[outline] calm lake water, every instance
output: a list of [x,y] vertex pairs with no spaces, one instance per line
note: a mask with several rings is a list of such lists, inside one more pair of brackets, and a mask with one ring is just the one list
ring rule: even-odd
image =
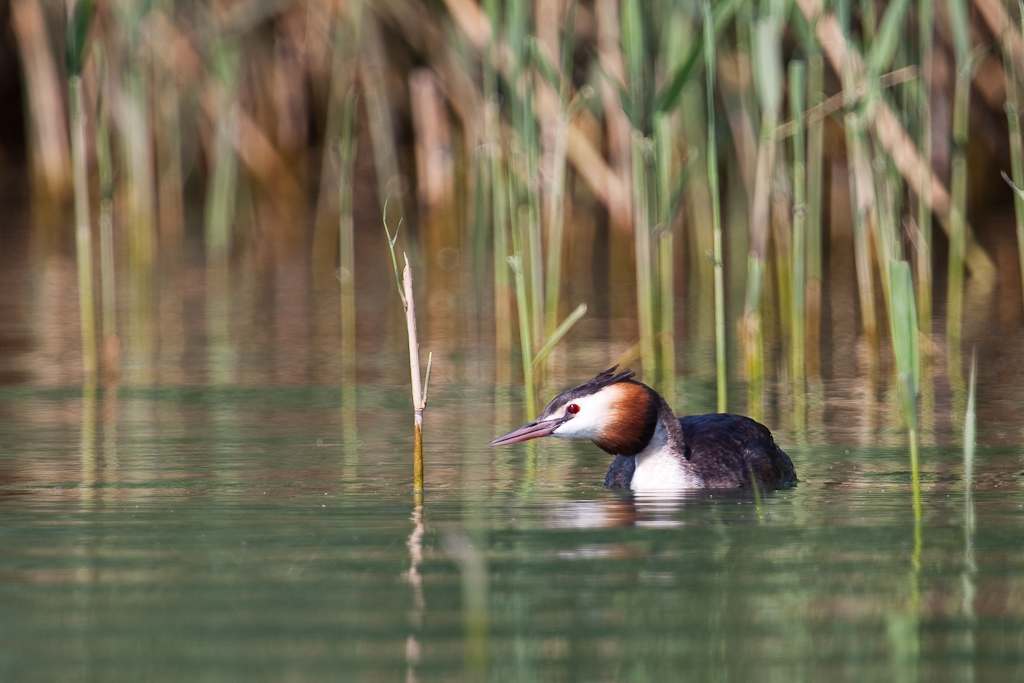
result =
[[[873,371],[863,363],[864,348],[833,314],[823,348],[822,374],[800,404],[779,381],[768,388],[764,418],[797,465],[801,485],[757,500],[745,495],[704,492],[674,500],[645,500],[600,488],[609,457],[592,445],[556,442],[491,449],[485,443],[525,420],[518,375],[497,389],[491,347],[468,327],[425,322],[423,346],[436,352],[426,426],[426,498],[419,508],[411,495],[411,414],[399,304],[384,269],[380,295],[360,293],[359,359],[353,396],[341,390],[336,299],[309,286],[303,272],[268,283],[239,275],[223,309],[209,306],[201,267],[162,279],[153,317],[125,314],[121,377],[92,392],[81,387],[73,261],[63,256],[42,257],[27,238],[4,256],[0,321],[0,679],[14,681],[502,681],[837,680],[1024,681],[1024,500],[1020,316],[993,308],[964,342],[979,347],[978,431],[972,478],[967,481],[961,440],[966,378],[937,362],[922,413],[923,524],[914,526],[907,446],[886,361]],[[632,342],[608,316],[590,319],[560,358],[546,397],[605,368]],[[714,384],[706,365],[708,346],[684,348],[675,405],[692,413],[713,409]],[[736,383],[729,407],[747,412],[746,387]],[[427,319],[447,304],[426,298],[421,309]]]

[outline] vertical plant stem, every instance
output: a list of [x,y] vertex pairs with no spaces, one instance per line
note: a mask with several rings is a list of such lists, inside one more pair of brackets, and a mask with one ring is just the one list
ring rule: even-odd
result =
[[890,297],[889,320],[897,373],[897,383],[901,410],[909,435],[915,524],[920,526],[921,512],[920,481],[917,442],[917,401],[920,382],[920,356],[918,344],[919,327],[917,321],[913,284],[909,265],[906,261],[891,262],[889,269]]
[[496,368],[498,383],[506,383],[510,380],[509,359],[512,339],[509,270],[506,260],[510,253],[508,245],[508,190],[502,160],[501,122],[499,108],[496,64],[501,26],[497,0],[484,0],[483,5],[491,26],[491,35],[487,45],[482,66],[484,99],[484,119],[486,147],[490,164],[489,182],[492,215],[495,340]]
[[650,238],[647,168],[645,150],[647,142],[639,131],[634,130],[632,134],[633,144],[634,226],[638,317],[642,368],[646,381],[652,381],[655,376],[655,361],[653,319],[654,304],[653,299],[652,256]]
[[82,340],[84,381],[87,386],[95,383],[98,365],[93,296],[92,253],[92,243],[90,226],[86,148],[85,116],[83,109],[83,96],[82,79],[78,74],[69,79],[70,110],[72,127],[71,140],[75,202],[76,242],[80,319]]
[[559,297],[561,286],[561,267],[564,225],[564,214],[565,200],[564,195],[569,127],[570,123],[569,113],[565,110],[559,117],[553,154],[553,176],[549,199],[546,282],[545,323],[544,330],[545,336],[550,336],[557,327]]
[[674,307],[674,237],[670,224],[662,224],[662,228],[658,235],[658,266],[657,270],[659,278],[659,321],[660,359],[659,363],[660,377],[659,386],[664,397],[671,403],[675,394],[675,377],[676,373],[674,324],[675,318]]
[[520,332],[520,338],[526,398],[526,412],[531,418],[536,415],[536,392],[533,368],[532,339],[528,311],[525,277],[522,268],[521,254],[517,252],[514,256],[509,256],[507,262],[514,272],[515,288],[517,302]]
[[[403,290],[409,345],[411,387],[414,411],[414,495],[422,496],[424,489],[424,472],[422,434],[423,420],[426,398],[420,369],[419,350],[415,313],[412,271],[407,254],[403,254],[405,265],[403,271]],[[429,362],[428,364],[428,382],[429,380]]]
[[344,106],[342,135],[338,143],[339,161],[339,254],[341,293],[341,319],[343,340],[351,340],[354,348],[355,328],[354,263],[354,236],[353,205],[354,183],[356,97],[354,91],[350,91],[346,97]]
[[490,180],[492,197],[494,293],[495,303],[495,336],[496,352],[499,367],[503,367],[502,361],[506,359],[511,349],[512,328],[511,320],[509,271],[506,260],[510,254],[509,245],[509,189],[501,154],[499,133],[500,123],[497,104],[490,100],[485,106],[490,164]]
[[877,325],[872,277],[869,241],[870,221],[870,213],[874,204],[871,169],[864,148],[863,127],[858,114],[848,113],[845,117],[845,123],[849,169],[851,199],[854,209],[854,251],[862,324],[865,333],[872,344],[877,343]]
[[704,3],[704,47],[708,132],[707,173],[711,194],[713,235],[715,322],[716,373],[717,381],[717,412],[727,412],[727,377],[726,360],[724,263],[721,206],[718,177],[717,140],[714,99],[715,59],[713,19],[709,2]]
[[[1011,167],[1013,183],[1018,188],[1024,188],[1024,146],[1022,142],[1019,102],[1019,84],[1024,76],[1017,67],[1017,62],[1011,57],[1009,49],[1003,48],[1007,92],[1006,101],[1006,112],[1008,120],[1011,157]],[[1022,290],[1022,303],[1024,303],[1024,198],[1019,191],[1014,191],[1014,201],[1019,261]],[[1018,0],[1018,6],[1022,12],[1021,17],[1022,31],[1024,31],[1024,0]]]
[[[557,327],[559,298],[561,287],[561,271],[565,210],[565,190],[569,132],[573,115],[577,105],[576,100],[570,100],[572,84],[572,55],[575,42],[575,21],[577,5],[576,0],[570,0],[565,15],[565,36],[562,45],[559,92],[562,109],[557,119],[551,166],[551,186],[549,195],[546,284],[545,318],[544,337],[550,337]],[[548,37],[557,44],[557,29]],[[538,17],[542,9],[538,3]],[[557,3],[552,7],[557,10]]]
[[[811,351],[808,361],[812,363],[812,372],[818,375],[818,344],[820,337],[820,321],[822,282],[822,198],[824,167],[824,117],[818,117],[808,127],[807,170],[806,253],[806,318],[810,328],[805,332],[811,343]],[[811,106],[817,105],[823,101],[824,60],[820,53],[809,58],[808,90]]]
[[[103,372],[111,376],[117,369],[119,351],[118,347],[117,296],[116,274],[114,268],[114,174],[111,157],[110,112],[105,94],[109,92],[101,84],[96,116],[96,165],[99,172],[99,283],[102,307],[103,345]],[[101,49],[97,47],[95,51],[96,72],[101,83],[106,84],[106,63]]]
[[349,91],[345,99],[341,135],[338,147],[339,157],[338,171],[339,219],[339,259],[341,322],[343,439],[346,458],[346,462],[354,462],[358,447],[356,427],[356,384],[355,379],[356,357],[356,318],[354,269],[355,265],[353,205],[354,183],[354,167],[356,147],[355,120],[357,105],[354,89]]
[[[129,241],[129,266],[134,279],[147,288],[152,282],[154,253],[153,180],[152,133],[150,123],[149,92],[148,83],[142,65],[132,64],[125,75],[125,92],[122,131],[127,170],[126,176],[130,200],[130,216],[127,222]],[[144,298],[149,295],[139,292]]]
[[[324,49],[330,54],[329,69],[325,69],[329,83],[326,94],[327,104],[323,135],[326,141],[338,140],[344,138],[345,112],[348,95],[355,87],[357,71],[359,32],[362,8],[360,0],[354,0],[345,8],[337,8],[331,35],[324,38]],[[323,145],[320,166],[320,189],[317,203],[312,244],[313,252],[313,267],[315,276],[334,271],[335,241],[337,226],[333,221],[333,212],[343,195],[335,195],[341,181],[342,167],[338,165],[338,149],[336,144]]]
[[212,175],[206,201],[205,216],[206,248],[208,263],[226,264],[230,253],[236,202],[237,170],[236,141],[238,134],[238,113],[234,95],[239,59],[236,49],[224,41],[219,41],[214,51],[215,71],[218,77],[213,86],[218,118],[216,126]]
[[932,164],[931,81],[933,56],[934,13],[932,0],[920,0],[919,7],[920,53],[920,97],[918,110],[919,126],[919,153],[921,157],[920,184],[922,196],[918,197],[917,228],[917,252],[918,306],[922,333],[928,337],[931,332],[932,304],[932,204],[930,179]]
[[536,348],[542,343],[545,322],[544,309],[544,285],[543,278],[544,270],[543,247],[541,228],[539,195],[536,183],[536,150],[530,150],[525,156],[528,174],[525,186],[527,191],[527,246],[532,342]]
[[912,428],[908,430],[911,466],[912,488],[914,516],[915,527],[919,532],[923,516],[920,479],[919,456],[917,438],[917,428]]
[[782,4],[768,0],[761,3],[762,14],[755,23],[753,32],[754,84],[761,110],[761,131],[754,185],[754,194],[750,210],[751,249],[748,266],[748,283],[744,317],[744,344],[751,385],[751,396],[759,397],[751,412],[761,414],[760,399],[764,376],[764,363],[761,278],[767,261],[769,236],[771,224],[771,193],[777,145],[775,134],[782,98],[784,77],[782,68],[781,39]]
[[654,118],[655,167],[659,223],[657,238],[658,271],[659,331],[660,378],[659,387],[663,396],[670,405],[674,403],[676,366],[675,360],[674,225],[675,208],[672,203],[673,164],[672,159],[673,133],[669,116],[657,113]]
[[952,344],[958,347],[961,336],[963,308],[964,263],[966,248],[966,213],[967,169],[966,148],[969,131],[969,114],[971,79],[971,64],[969,22],[965,0],[950,0],[949,5],[951,29],[953,37],[956,66],[953,119],[953,144],[951,188],[950,239],[948,264],[947,325],[947,336]]
[[806,201],[805,192],[805,146],[803,126],[805,63],[793,60],[789,66],[789,80],[791,117],[794,123],[793,148],[793,189],[794,193],[792,263],[792,341],[791,356],[793,384],[798,392],[803,393],[804,369],[805,275],[806,271],[805,250]]

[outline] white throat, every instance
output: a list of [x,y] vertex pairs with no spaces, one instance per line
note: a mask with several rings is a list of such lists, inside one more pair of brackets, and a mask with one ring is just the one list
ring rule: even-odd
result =
[[667,432],[660,418],[653,436],[647,447],[636,456],[636,466],[630,485],[632,490],[639,493],[654,492],[671,492],[689,489],[704,488],[705,484],[702,478],[695,473],[683,453],[677,452],[669,442]]

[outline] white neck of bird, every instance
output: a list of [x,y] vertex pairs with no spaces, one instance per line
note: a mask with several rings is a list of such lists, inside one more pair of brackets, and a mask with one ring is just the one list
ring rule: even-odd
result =
[[705,484],[685,456],[684,445],[675,443],[660,416],[654,434],[647,446],[636,457],[636,466],[630,487],[637,492],[664,491],[677,491],[685,489],[702,488]]

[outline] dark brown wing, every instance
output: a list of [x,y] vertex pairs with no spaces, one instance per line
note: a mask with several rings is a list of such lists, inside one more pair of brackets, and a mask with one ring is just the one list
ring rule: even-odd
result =
[[730,414],[707,414],[679,418],[687,446],[687,457],[695,466],[709,488],[725,488],[750,487],[750,471],[761,485],[773,488],[786,487],[797,483],[795,468],[789,456],[775,443],[770,431],[763,425],[748,417]]

